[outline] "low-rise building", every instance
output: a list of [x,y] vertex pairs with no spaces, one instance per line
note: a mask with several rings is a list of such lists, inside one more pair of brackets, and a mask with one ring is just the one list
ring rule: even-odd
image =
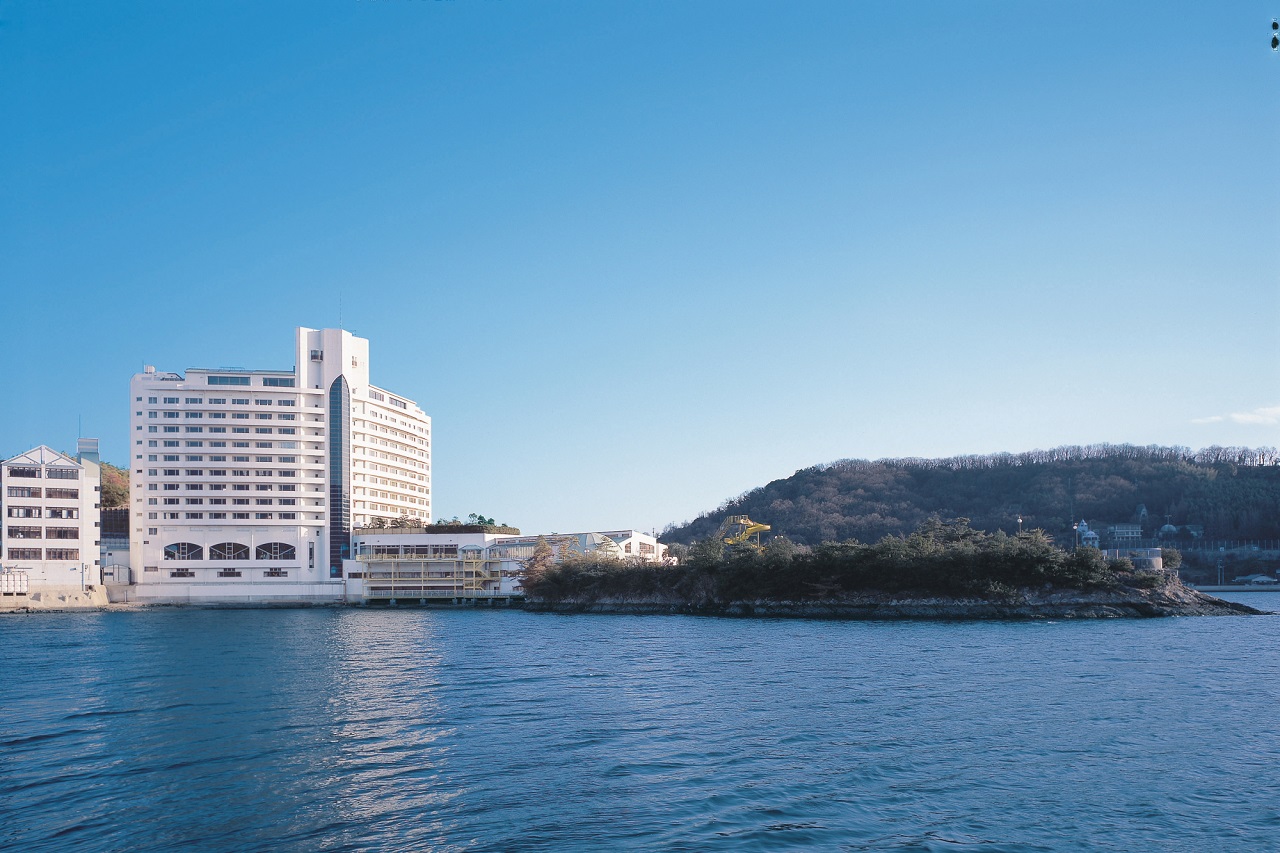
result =
[[632,530],[581,533],[525,535],[493,531],[475,525],[435,533],[425,528],[367,528],[353,532],[353,556],[347,567],[347,601],[398,602],[453,600],[503,600],[520,595],[524,564],[533,555],[540,539],[546,541],[558,561],[572,554],[600,553],[617,558],[658,562],[666,559],[666,548],[651,535]]
[[0,520],[0,539],[3,543],[3,567],[6,571],[25,575],[27,587],[32,590],[51,587],[82,587],[101,583],[99,546],[100,474],[97,439],[80,439],[75,458],[42,445],[0,463],[0,486],[3,503],[3,516]]

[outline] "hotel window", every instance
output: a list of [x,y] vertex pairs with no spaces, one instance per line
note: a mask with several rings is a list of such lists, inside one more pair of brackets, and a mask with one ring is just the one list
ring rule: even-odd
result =
[[248,448],[250,444],[246,441],[236,441],[232,442],[232,446],[236,448]]
[[189,455],[185,457],[187,462],[203,462],[203,456],[199,455]]
[[[209,433],[220,434],[226,434],[226,427],[213,426],[209,428]],[[225,445],[215,443],[213,446],[223,446]]]
[[262,427],[258,427],[253,429],[256,434],[271,434],[273,430],[269,427],[264,428]]
[[260,498],[255,500],[255,504],[261,506],[269,506],[273,504],[273,500],[269,498]]
[[[164,440],[163,443],[163,447],[168,448],[176,448],[180,446],[179,441],[175,440]],[[176,460],[176,456],[172,458]]]
[[247,434],[250,430],[246,427],[233,427],[231,432],[238,434]]
[[180,469],[163,469],[165,476],[180,476]]
[[289,427],[287,428],[283,427],[278,429],[278,433],[282,435],[292,435],[296,432],[295,428]]
[[34,507],[11,506],[7,508],[7,516],[11,518],[41,518],[41,508]]
[[262,442],[260,441],[255,443],[255,447],[262,449],[269,449],[273,447],[272,442]]
[[50,479],[79,479],[79,471],[76,469],[69,469],[51,468],[46,470],[46,477]]
[[210,560],[249,560],[249,551],[248,547],[242,544],[233,542],[227,542],[214,545],[210,547]]
[[45,539],[80,539],[80,533],[78,528],[50,527],[45,527]]
[[[294,560],[296,556],[296,549],[288,543],[274,542],[257,546],[255,550],[255,558],[259,560]],[[264,514],[269,517],[270,513]]]
[[148,397],[147,402],[152,405],[157,404],[159,398],[155,397]]
[[185,417],[189,419],[202,419],[204,416],[202,412],[186,412]]
[[[168,433],[176,433],[180,431],[180,428],[176,426],[166,426],[163,428],[163,432]],[[172,446],[178,446],[176,443]]]
[[208,416],[212,419],[226,419],[226,412],[210,412]]
[[255,405],[264,406],[271,406],[274,402],[270,399],[258,399],[254,401]]
[[175,397],[165,397],[162,401],[166,404],[175,404],[179,403],[179,398]]
[[277,487],[279,491],[296,491],[296,486],[292,484],[282,484]]
[[11,539],[39,539],[43,538],[43,531],[41,527],[8,526],[7,531],[7,537]]
[[249,413],[245,412],[231,412],[232,419],[249,419]]
[[249,499],[245,498],[232,498],[232,505],[243,506],[247,506],[249,503]]
[[226,505],[227,499],[225,498],[209,498],[209,505]]
[[207,380],[208,384],[212,386],[247,386],[251,383],[248,376],[220,376],[208,375]]
[[262,384],[267,387],[295,387],[295,378],[271,377],[264,377]]
[[195,519],[203,519],[204,515],[202,512],[189,512],[185,514],[186,519],[192,520]]
[[75,519],[79,518],[79,513],[78,509],[70,508],[61,508],[51,507],[46,509],[46,517],[51,519],[55,518],[60,519]]
[[232,519],[236,519],[247,520],[249,517],[249,513],[245,512],[233,512],[231,515]]
[[268,412],[263,413],[255,413],[255,419],[264,420],[271,420],[273,417],[272,413]]
[[188,483],[190,484],[186,484],[185,488],[190,491],[200,491],[204,489],[204,484],[192,484]]
[[186,476],[204,476],[204,470],[200,469],[186,469]]
[[296,462],[296,457],[292,456],[281,456],[278,461],[282,463],[289,463],[291,464]]
[[193,427],[189,426],[185,428],[186,433],[203,433],[204,429],[202,426],[197,426]]
[[15,560],[41,560],[41,549],[19,548],[11,548],[7,550],[8,559]]
[[250,401],[248,398],[233,398],[231,402],[234,405],[248,405]]
[[270,484],[255,484],[255,490],[260,491],[272,491],[274,487]]
[[295,406],[296,402],[293,400],[277,400],[275,405],[282,406]]
[[208,401],[209,404],[217,405],[226,404],[226,398],[209,398]]
[[296,415],[292,413],[282,413],[276,417],[281,420],[287,420],[291,421],[296,419]]
[[193,398],[189,397],[185,399],[185,404],[203,404],[203,398]]
[[262,520],[268,520],[273,518],[273,514],[269,512],[258,512],[254,514],[255,519]]
[[186,441],[186,447],[190,448],[194,448],[203,447],[203,441],[196,440],[196,441]]
[[46,560],[61,560],[65,561],[74,560],[79,560],[79,549],[46,549]]
[[11,487],[6,490],[9,497],[34,498],[39,498],[43,495],[40,487]]
[[180,413],[175,411],[167,411],[163,413],[163,417],[167,419],[176,419],[180,417]]
[[176,498],[167,498],[163,499],[164,505],[176,505],[180,504],[180,499],[175,497]]
[[226,512],[212,512],[208,514],[210,519],[226,519]]

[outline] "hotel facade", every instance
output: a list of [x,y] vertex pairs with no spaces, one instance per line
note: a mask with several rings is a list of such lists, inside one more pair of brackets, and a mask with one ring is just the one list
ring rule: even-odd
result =
[[190,368],[183,373],[161,372],[149,367],[133,377],[130,389],[131,435],[130,556],[133,583],[129,597],[142,601],[266,602],[343,600],[345,560],[352,558],[351,532],[376,520],[406,517],[423,526],[431,521],[431,420],[414,401],[370,383],[369,342],[340,329],[296,329],[293,369]]

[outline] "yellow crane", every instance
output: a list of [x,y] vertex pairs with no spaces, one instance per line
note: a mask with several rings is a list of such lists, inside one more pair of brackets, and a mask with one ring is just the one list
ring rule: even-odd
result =
[[727,516],[720,526],[716,536],[729,545],[735,545],[745,543],[754,538],[756,546],[760,544],[760,533],[772,530],[770,525],[754,522],[747,515]]

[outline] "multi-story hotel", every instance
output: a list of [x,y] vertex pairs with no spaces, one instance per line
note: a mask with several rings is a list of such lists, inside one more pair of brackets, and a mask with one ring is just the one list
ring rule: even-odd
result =
[[131,436],[130,559],[137,598],[142,600],[247,601],[340,599],[343,594],[343,560],[351,557],[351,531],[374,520],[407,516],[424,525],[431,520],[430,420],[412,400],[369,384],[369,342],[342,330],[297,328],[293,369],[190,368],[183,374],[146,369],[131,382]]
[[97,439],[80,439],[77,458],[73,458],[43,445],[0,463],[0,483],[3,487],[2,513],[3,569],[24,575],[31,588],[54,587],[78,587],[99,583],[99,530],[100,476]]

